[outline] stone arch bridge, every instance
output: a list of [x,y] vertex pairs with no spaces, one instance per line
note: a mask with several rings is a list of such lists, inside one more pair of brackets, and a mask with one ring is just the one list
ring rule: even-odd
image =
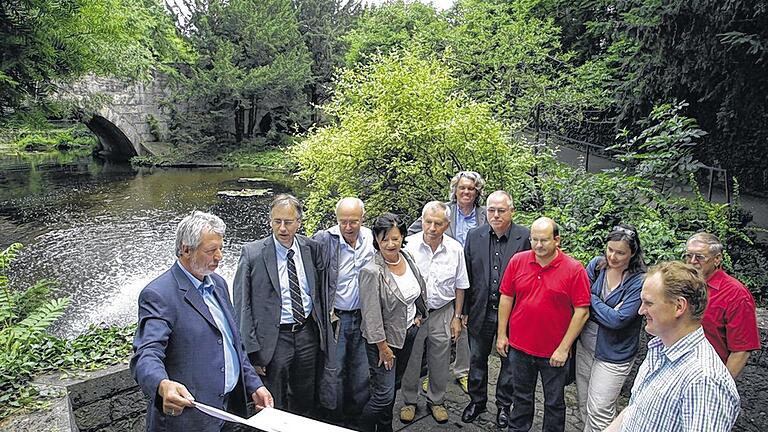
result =
[[164,101],[170,94],[170,86],[167,77],[159,73],[154,73],[150,80],[130,82],[113,78],[107,78],[90,75],[70,84],[60,86],[57,93],[59,99],[73,103],[79,112],[79,118],[98,138],[100,142],[99,152],[104,158],[114,161],[126,161],[134,156],[157,155],[166,153],[170,148],[167,142],[170,109]]

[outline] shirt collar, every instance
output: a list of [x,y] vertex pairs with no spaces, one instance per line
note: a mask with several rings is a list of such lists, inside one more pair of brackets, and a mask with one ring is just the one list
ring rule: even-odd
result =
[[202,282],[193,275],[177,260],[179,266],[188,278],[192,284],[201,294],[206,293],[210,294],[213,291],[214,285],[213,281],[210,275],[206,275]]
[[[501,236],[497,236],[499,239],[502,239],[509,238],[509,236],[513,226],[513,224],[511,224],[508,228]],[[493,228],[490,224],[488,224],[488,228],[490,233],[493,237],[497,235],[496,234]]]
[[723,281],[724,283],[726,273],[722,269],[718,268],[715,272],[714,271],[707,280],[707,285],[711,288],[717,290],[721,288]]
[[[431,252],[429,253],[433,253],[430,245],[427,244],[424,240],[423,236],[423,232],[421,232],[417,234],[420,249],[421,248],[425,248]],[[443,239],[434,252],[434,254],[436,254],[441,251],[445,249],[445,238],[446,234],[444,232],[443,237]]]
[[[337,224],[328,229],[329,233],[338,237],[339,237],[339,241],[342,246],[345,246],[350,249],[354,249],[346,242],[340,230],[340,226]],[[362,247],[365,240],[363,227],[361,225],[358,235],[357,240],[355,244],[354,250],[358,250]]]
[[471,212],[467,215],[464,214],[458,204],[456,205],[457,215],[459,215],[465,219],[471,219],[475,217],[476,213],[476,207],[473,207]]
[[649,344],[649,349],[656,348],[660,346],[661,352],[670,362],[674,362],[689,352],[694,349],[694,347],[704,339],[704,334],[703,329],[700,325],[696,330],[686,335],[669,347],[664,347],[660,337],[655,337]]
[[544,266],[541,266],[536,259],[535,251],[531,250],[530,263],[535,263],[543,268],[554,268],[558,267],[564,258],[564,254],[558,247],[556,256],[551,262]]
[[290,248],[286,248],[283,244],[279,242],[275,235],[273,233],[273,238],[276,252],[281,259],[287,259],[287,254],[289,249],[294,251],[294,255],[299,254],[300,252],[298,246],[298,242],[295,236],[292,245]]

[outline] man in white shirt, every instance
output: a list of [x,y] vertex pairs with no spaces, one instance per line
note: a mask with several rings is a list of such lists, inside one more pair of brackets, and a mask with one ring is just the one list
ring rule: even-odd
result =
[[422,212],[422,232],[407,236],[405,250],[412,255],[427,285],[427,306],[429,310],[429,318],[421,326],[414,342],[414,346],[403,378],[402,392],[405,405],[401,410],[400,417],[402,422],[414,421],[419,388],[422,359],[426,345],[427,362],[429,373],[429,385],[427,393],[427,405],[436,421],[441,424],[448,420],[448,414],[444,406],[446,388],[449,377],[451,340],[458,338],[462,329],[461,317],[465,290],[469,285],[463,249],[460,243],[444,234],[450,225],[451,216],[450,210],[444,202],[432,201],[425,205]]

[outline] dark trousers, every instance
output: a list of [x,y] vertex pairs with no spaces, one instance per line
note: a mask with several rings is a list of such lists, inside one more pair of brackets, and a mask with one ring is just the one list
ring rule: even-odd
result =
[[413,325],[407,331],[404,346],[400,349],[393,349],[395,357],[395,367],[388,371],[383,364],[379,366],[379,351],[376,344],[367,344],[366,349],[370,374],[370,397],[363,410],[361,418],[362,430],[373,432],[387,432],[392,431],[392,423],[395,395],[396,391],[400,388],[401,380],[406,368],[417,332],[419,327]]
[[[470,350],[470,368],[468,378],[468,392],[472,402],[483,406],[487,403],[488,365],[488,358],[495,349],[495,338],[497,333],[498,311],[489,307],[480,333],[476,335],[469,334],[468,339]],[[496,405],[502,408],[509,409],[512,403],[513,383],[509,357],[505,358],[500,358],[501,364],[496,390]]]
[[535,357],[510,347],[509,354],[511,366],[514,370],[513,379],[514,392],[513,397],[513,407],[511,412],[509,428],[510,432],[528,432],[532,426],[535,407],[535,391],[538,375],[541,374],[545,405],[542,432],[563,432],[565,425],[565,410],[564,389],[566,385],[568,373],[568,367],[553,367],[549,365],[549,358]]
[[266,376],[262,377],[264,384],[273,396],[275,407],[305,416],[311,416],[315,408],[315,387],[316,365],[319,349],[319,340],[317,326],[313,319],[309,319],[301,329],[295,332],[280,330],[274,354],[270,362],[266,367]]
[[369,389],[369,367],[366,349],[366,341],[362,336],[360,310],[351,312],[343,311],[337,311],[339,318],[338,341],[330,346],[336,350],[331,362],[326,363],[319,385],[320,403],[325,409],[324,417],[332,423],[342,424],[346,418],[350,426],[354,426],[370,396]]

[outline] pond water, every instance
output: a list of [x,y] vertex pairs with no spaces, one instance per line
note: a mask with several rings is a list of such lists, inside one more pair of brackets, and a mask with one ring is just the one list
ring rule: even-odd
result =
[[[13,242],[21,242],[25,246],[11,267],[9,283],[12,289],[24,289],[40,279],[56,280],[54,293],[72,299],[67,312],[55,325],[54,333],[72,337],[87,328],[90,323],[124,324],[136,321],[138,293],[147,283],[167,269],[174,261],[174,243],[175,227],[182,218],[194,209],[216,213],[227,223],[223,260],[217,272],[231,283],[243,243],[262,237],[268,232],[268,204],[274,193],[293,192],[301,187],[286,174],[244,169],[199,168],[195,169],[135,169],[128,165],[118,165],[100,162],[88,157],[65,161],[52,159],[34,160],[4,157],[0,161],[0,247],[5,248]],[[217,192],[244,188],[269,188],[271,193],[256,197],[226,197]],[[259,178],[263,180],[246,183],[237,182],[242,178]]]

